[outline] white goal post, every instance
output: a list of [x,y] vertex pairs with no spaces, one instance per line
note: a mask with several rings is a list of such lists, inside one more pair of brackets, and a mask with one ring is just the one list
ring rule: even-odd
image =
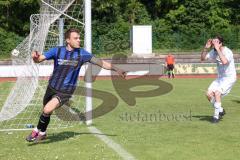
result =
[[[86,93],[86,123],[87,125],[91,125],[92,123],[92,72],[92,68],[91,64],[88,64],[89,69],[87,70],[86,74],[86,78],[85,87],[87,88]],[[89,52],[91,53],[92,51],[92,36],[91,19],[91,0],[85,0],[85,49]]]

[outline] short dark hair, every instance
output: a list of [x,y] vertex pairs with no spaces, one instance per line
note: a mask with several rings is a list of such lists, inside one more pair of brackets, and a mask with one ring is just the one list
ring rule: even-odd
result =
[[73,32],[75,32],[79,34],[80,34],[80,31],[78,29],[74,28],[71,28],[67,30],[64,35],[65,36],[65,40],[66,39],[70,38],[70,34]]
[[224,40],[222,36],[220,35],[216,35],[216,37],[215,38],[219,40],[223,45],[224,41]]

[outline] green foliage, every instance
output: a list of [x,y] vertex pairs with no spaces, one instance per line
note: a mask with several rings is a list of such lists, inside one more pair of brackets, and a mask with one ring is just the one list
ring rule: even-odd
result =
[[103,21],[111,23],[116,21],[117,17],[121,14],[119,14],[120,8],[120,1],[116,0],[95,0],[92,5],[93,5],[92,9],[93,17],[94,20]]
[[129,32],[130,28],[129,24],[121,19],[120,20],[119,18],[118,23],[110,23],[93,21],[93,28],[95,28],[93,32],[93,53],[98,54],[100,53],[109,54],[115,53],[121,51],[125,51],[129,49]]
[[[240,13],[236,10],[239,5],[236,0],[225,1],[221,0],[183,0],[185,1],[173,0],[169,1],[163,0],[155,0],[151,1],[145,0],[128,0],[124,1],[112,0],[111,2],[119,5],[121,7],[112,7],[112,9],[116,11],[111,13],[116,13],[111,16],[111,24],[102,17],[101,20],[95,19],[96,26],[93,26],[93,31],[95,36],[93,39],[93,46],[95,53],[103,53],[124,51],[120,48],[115,44],[118,44],[122,42],[130,42],[129,33],[132,25],[148,24],[153,26],[153,49],[167,49],[179,51],[199,50],[204,44],[207,39],[217,34],[222,34],[226,40],[226,44],[235,49],[239,49],[239,21],[235,22]],[[110,40],[113,45],[107,48],[106,46]],[[101,11],[100,15],[104,17],[104,16]],[[98,12],[93,12],[98,16]],[[109,16],[106,13],[105,16]],[[101,10],[96,8],[99,11]]]
[[0,1],[0,15],[1,13],[0,19],[1,27],[6,30],[9,31],[17,33],[19,35],[23,36],[29,33],[30,24],[29,22],[29,18],[31,14],[39,12],[38,11],[39,5],[38,1],[34,0],[6,0],[4,1]]
[[[112,54],[118,52],[130,53],[130,32],[132,25],[152,25],[153,29],[153,46],[154,50],[167,50],[183,51],[196,50],[200,49],[207,39],[217,34],[222,34],[226,40],[226,44],[230,47],[239,51],[240,37],[240,14],[239,10],[240,6],[239,0],[150,0],[95,0],[92,1],[93,31],[93,52],[96,54]],[[9,52],[18,40],[17,35],[24,37],[29,33],[29,18],[31,14],[38,13],[39,7],[39,0],[6,0],[2,1],[0,0],[0,11],[1,35],[6,35],[6,31],[14,36],[9,37],[8,43],[5,38],[1,38],[2,44],[6,44],[5,48],[10,48],[8,49],[0,49],[4,54]]]
[[0,29],[0,58],[2,59],[9,58],[10,56],[11,49],[12,51],[17,45],[18,44],[23,40],[23,38],[19,36],[15,33],[11,32],[8,32],[1,28]]

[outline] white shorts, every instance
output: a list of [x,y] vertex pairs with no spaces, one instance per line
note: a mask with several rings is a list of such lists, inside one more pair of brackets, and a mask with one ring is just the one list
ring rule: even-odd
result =
[[209,93],[217,91],[221,92],[222,96],[224,96],[228,94],[231,90],[233,86],[236,81],[236,78],[222,77],[224,78],[219,78],[213,81],[210,85],[208,89],[208,93]]

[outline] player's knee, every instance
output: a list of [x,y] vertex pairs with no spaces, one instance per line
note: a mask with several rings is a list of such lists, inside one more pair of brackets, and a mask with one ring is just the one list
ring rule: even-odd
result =
[[210,101],[213,96],[212,92],[206,92],[206,96],[209,101]]
[[52,109],[48,107],[44,107],[43,109],[43,113],[49,115],[51,115],[53,111]]
[[215,93],[215,97],[220,97],[221,96],[221,92],[219,91],[215,91],[214,95]]

